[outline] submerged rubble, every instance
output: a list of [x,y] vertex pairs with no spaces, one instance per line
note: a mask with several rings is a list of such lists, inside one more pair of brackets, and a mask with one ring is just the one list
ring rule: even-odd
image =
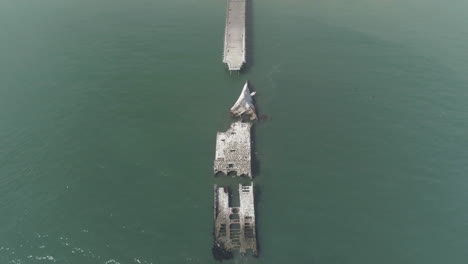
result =
[[230,207],[229,193],[228,188],[215,186],[214,191],[215,200],[214,209],[214,214],[215,228],[214,232],[215,240],[215,247],[218,247],[218,250],[223,250],[230,252],[237,249],[242,254],[250,252],[256,255],[257,251],[254,202],[253,185],[246,185],[239,184],[239,191],[240,207]]
[[222,172],[226,175],[231,172],[236,172],[238,176],[244,175],[252,177],[251,166],[251,123],[244,123],[239,121],[232,124],[230,128],[225,132],[218,132],[216,142],[216,157],[214,163],[214,173]]

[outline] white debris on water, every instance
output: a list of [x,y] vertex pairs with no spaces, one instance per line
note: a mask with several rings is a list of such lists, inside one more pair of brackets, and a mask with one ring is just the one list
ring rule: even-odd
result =
[[36,256],[35,259],[38,260],[48,260],[54,262],[54,263],[58,261],[52,256],[46,256],[42,257],[40,256]]

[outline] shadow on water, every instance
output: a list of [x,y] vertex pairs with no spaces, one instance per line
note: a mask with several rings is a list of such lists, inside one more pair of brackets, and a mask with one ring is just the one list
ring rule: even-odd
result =
[[253,1],[255,0],[247,0],[246,3],[246,23],[245,21],[246,29],[246,62],[240,72],[241,74],[244,73],[249,73],[254,66],[255,65],[254,54],[254,15],[253,17],[254,12],[254,8]]
[[[259,219],[260,219],[259,213],[258,206],[261,202],[261,189],[257,183],[255,186],[254,184],[254,201],[255,215],[255,219]],[[258,230],[258,221],[256,220],[255,227],[255,232],[257,244],[257,253],[253,256],[257,258],[260,256],[261,248],[259,241],[260,241],[260,236]]]
[[[251,129],[251,158],[252,174],[254,179],[260,175],[261,173],[261,165],[257,155],[256,142],[257,127],[263,122],[267,120],[267,118],[266,120],[267,115],[263,114],[261,110],[261,106],[258,102],[257,97],[260,95],[256,94],[253,98],[254,100],[255,108],[257,116],[257,120],[253,122],[253,125]],[[249,87],[251,92],[252,92],[256,91],[255,86],[256,85],[249,81]]]
[[253,179],[257,178],[260,174],[261,170],[260,162],[257,156],[256,146],[255,141],[256,143],[256,128],[254,125],[251,129],[251,143],[252,141],[251,148],[251,161],[252,175]]

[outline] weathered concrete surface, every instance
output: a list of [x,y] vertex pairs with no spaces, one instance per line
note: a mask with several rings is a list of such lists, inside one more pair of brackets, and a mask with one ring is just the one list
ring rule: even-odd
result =
[[238,176],[245,175],[252,178],[251,165],[251,123],[244,123],[239,121],[232,124],[230,128],[225,132],[218,132],[216,142],[216,151],[214,165],[214,173],[222,172],[227,175],[230,172],[236,172]]
[[215,228],[214,233],[216,246],[229,251],[238,250],[243,254],[251,251],[255,256],[257,253],[257,247],[255,221],[254,197],[253,188],[253,184],[245,186],[239,183],[239,189],[240,207],[230,207],[229,200],[229,192],[227,188],[215,186],[214,189],[214,216]]
[[228,0],[227,2],[226,23],[225,30],[224,47],[223,62],[228,65],[229,70],[240,70],[242,66],[246,61],[246,0]]
[[257,119],[256,111],[255,108],[252,97],[256,93],[251,93],[248,85],[248,81],[246,81],[246,82],[241,93],[241,94],[233,106],[230,110],[232,114],[239,117],[245,114],[250,116],[250,120],[254,120]]

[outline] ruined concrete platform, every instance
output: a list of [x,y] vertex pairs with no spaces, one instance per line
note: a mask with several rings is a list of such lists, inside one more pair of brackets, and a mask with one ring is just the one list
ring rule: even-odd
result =
[[242,66],[246,61],[246,0],[228,0],[227,2],[226,21],[224,43],[224,47],[223,62],[228,65],[229,70],[241,70]]
[[244,123],[239,121],[232,124],[230,128],[225,132],[218,132],[216,142],[216,152],[214,164],[214,173],[222,172],[226,175],[231,172],[236,172],[238,176],[245,175],[252,178],[251,161],[251,123]]
[[220,249],[230,251],[238,250],[242,255],[249,251],[256,255],[257,253],[257,246],[256,235],[253,184],[245,186],[239,183],[239,189],[240,207],[230,207],[229,192],[227,188],[215,186],[214,189],[214,216],[215,228],[214,233],[216,246]]
[[241,93],[239,97],[233,106],[230,110],[233,115],[239,117],[243,117],[241,116],[246,115],[250,116],[250,120],[254,120],[257,119],[256,111],[255,108],[252,96],[256,94],[255,92],[251,92],[249,88],[248,81],[246,81]]

